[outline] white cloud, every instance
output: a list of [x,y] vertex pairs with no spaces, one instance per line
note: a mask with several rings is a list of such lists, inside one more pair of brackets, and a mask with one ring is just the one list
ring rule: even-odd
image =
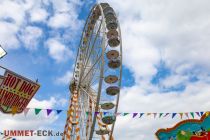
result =
[[[4,1],[0,1],[0,38],[0,42],[5,49],[14,49],[18,48],[20,44],[19,43],[18,39],[16,35],[20,27],[24,21],[24,17],[25,15],[24,11],[21,6],[21,5],[16,2],[9,1],[3,0]],[[12,9],[13,10],[8,10],[8,9]]]
[[[58,37],[63,40],[62,43],[74,42],[74,40],[69,40],[69,38],[75,38],[76,34],[82,27],[83,20],[78,19],[80,8],[83,3],[80,1],[73,1],[69,2],[68,0],[58,1],[60,0],[55,0],[51,1],[47,0],[34,0],[16,1],[12,1],[2,0],[0,3],[0,26],[1,24],[0,33],[0,42],[5,49],[16,49],[21,47],[20,41],[22,41],[27,49],[31,49],[34,50],[39,41],[39,38],[43,32],[40,30],[44,30],[48,29],[38,24],[34,24],[34,22],[42,22],[42,25],[46,25],[52,27],[49,31],[49,35],[51,37]],[[59,28],[66,28],[65,32],[62,33],[57,30]],[[52,4],[53,11],[49,11],[49,8]],[[50,34],[56,32],[58,34]],[[29,45],[30,41],[33,43]],[[59,59],[56,55],[57,61]],[[29,27],[35,27],[30,29]]]
[[53,28],[67,28],[67,27],[74,31],[79,30],[82,24],[82,20],[79,20],[78,18],[79,14],[79,10],[82,3],[79,1],[74,2],[74,1],[69,2],[65,0],[64,1],[54,0],[52,2],[55,14],[49,19],[48,24],[49,26]]
[[30,20],[33,22],[43,22],[47,19],[48,15],[47,11],[45,9],[41,8],[33,8],[35,9],[31,10],[30,15]]
[[37,46],[39,42],[39,40],[42,36],[43,35],[43,31],[39,28],[34,26],[27,26],[27,28],[26,26],[22,32],[20,37],[23,43],[24,43],[24,47],[31,50],[37,49],[38,46]]
[[174,74],[170,76],[165,79],[164,79],[160,81],[160,85],[166,88],[168,88],[179,85],[181,84],[181,85],[186,83],[189,79],[188,80],[188,76],[183,76]]
[[72,79],[73,74],[72,71],[68,71],[62,76],[57,78],[56,81],[57,84],[65,84],[65,85],[69,84]]
[[[114,8],[119,14],[119,18],[122,32],[123,40],[123,49],[125,53],[123,54],[124,58],[124,64],[137,75],[145,77],[154,75],[156,69],[154,66],[159,62],[160,58],[159,52],[162,52],[162,56],[167,65],[175,71],[179,66],[185,65],[191,63],[195,65],[198,64],[210,69],[208,61],[210,56],[209,42],[210,24],[209,15],[210,9],[208,8],[209,4],[208,0],[201,1],[191,1],[187,0],[183,1],[165,1],[161,0],[157,2],[152,2],[144,0],[138,1],[137,0],[120,2],[115,0],[113,1],[108,1]],[[140,53],[138,57],[134,57],[138,54],[136,52]],[[201,57],[199,56],[202,54],[206,54]],[[136,68],[136,64],[140,65]],[[190,2],[190,6],[187,4]]]
[[72,57],[73,56],[73,52],[69,49],[63,44],[56,39],[54,38],[50,38],[52,39],[48,39],[46,42],[46,46],[45,44],[46,47],[49,51],[49,55],[55,60],[57,61],[55,62],[61,62],[66,60]]
[[[26,19],[26,14],[27,10],[31,7],[33,3],[28,1],[27,2],[19,1],[10,1],[4,0],[0,2],[0,27],[1,25],[0,32],[0,40],[3,45],[6,49],[16,49],[20,47],[20,43],[18,39],[19,38],[27,37],[25,35],[21,36],[18,34],[20,30],[25,30],[24,27],[26,26],[27,22],[25,19]],[[26,41],[27,42],[29,37],[28,37]],[[26,32],[28,33],[29,31],[27,30]],[[31,36],[31,35],[32,34],[28,35]],[[34,31],[33,29],[32,31]]]
[[59,13],[55,14],[52,18],[50,18],[49,22],[49,26],[54,27],[52,28],[57,28],[64,27],[62,28],[69,27],[70,23],[71,25],[72,18],[71,20],[71,15],[70,15],[67,13]]
[[[210,97],[210,87],[208,83],[198,82],[193,84],[189,82],[186,89],[183,93],[177,92],[171,92],[166,94],[154,92],[148,95],[142,86],[138,85],[128,88],[123,88],[121,95],[120,103],[119,108],[119,112],[133,112],[142,113],[140,112],[149,113],[162,112],[166,113],[179,112],[187,112],[208,111],[210,104],[208,100]],[[165,118],[158,118],[154,119],[153,116],[145,116],[141,118],[136,117],[135,119],[132,119],[132,115],[125,117],[120,117],[117,119],[115,131],[115,139],[128,139],[131,137],[135,140],[144,139],[148,139],[152,140],[155,139],[155,133],[158,129],[163,128],[168,128],[174,126],[177,122],[181,121],[180,117],[178,114],[175,119],[171,119],[171,115]],[[188,119],[185,116],[184,119]]]
[[83,3],[79,0],[73,0],[70,2],[67,0],[61,0],[63,1],[57,0],[52,0],[51,2],[53,5],[53,9],[54,7],[55,12],[66,12],[70,11],[74,14],[72,15],[76,15],[76,11],[79,9],[75,9],[78,7],[76,6],[81,6],[82,4]]
[[17,30],[18,32],[18,27],[16,25],[9,23],[5,22],[1,22],[0,20],[0,43],[1,43],[3,48],[8,49],[15,49],[19,47],[19,42],[16,36]]
[[[147,0],[126,0],[122,2],[117,0],[108,0],[111,6],[117,11],[121,27],[123,47],[123,63],[129,70],[133,72],[136,84],[129,88],[123,88],[120,101],[119,110],[123,112],[183,112],[209,110],[210,103],[208,102],[210,89],[209,81],[210,59],[210,42],[209,38],[210,30],[210,11],[209,6],[210,4],[208,0],[199,1],[193,0],[176,1],[176,0],[167,1],[161,0],[152,2]],[[115,132],[115,139],[121,139],[148,140],[156,139],[154,133],[160,128],[164,128],[171,127],[180,120],[178,119],[165,118],[161,119],[150,119],[146,118],[140,119],[131,119],[120,117],[117,121]],[[150,81],[158,70],[156,66],[160,63],[160,59],[166,63],[166,67],[171,70],[171,75],[162,80],[160,84],[169,87],[175,86],[180,83],[186,86],[185,91],[170,91],[167,93],[161,93],[160,87],[151,84]],[[197,77],[198,82],[190,82],[189,79],[194,76]],[[127,78],[131,75],[123,75]]]
[[[24,21],[25,14],[23,8],[20,3],[12,1],[11,1],[4,0],[0,2],[0,19],[13,20],[11,21],[15,22],[15,24],[20,26]],[[9,10],[10,9],[12,10]]]

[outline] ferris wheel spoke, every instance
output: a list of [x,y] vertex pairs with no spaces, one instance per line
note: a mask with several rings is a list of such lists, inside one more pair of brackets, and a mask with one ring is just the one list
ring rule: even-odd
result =
[[94,63],[87,73],[84,77],[84,79],[83,77],[81,81],[84,81],[87,77],[94,67],[99,61],[101,59],[102,53],[99,57]]
[[[89,37],[88,42],[85,46],[86,46],[85,48],[86,52],[85,50],[85,55],[86,57],[89,50],[91,41],[94,34],[94,30],[91,31],[91,36]],[[84,58],[83,60],[83,64],[85,62],[86,58]],[[88,45],[87,46],[87,44],[88,44]]]
[[101,28],[102,22],[101,22],[97,31],[96,38],[95,36],[94,41],[92,45],[91,44],[91,49],[89,53],[85,55],[87,56],[85,60],[84,58],[85,62],[85,67],[86,67],[88,63],[93,50],[95,46],[96,39],[98,38],[98,33],[99,33]]
[[[91,81],[90,86],[94,85],[100,78],[100,76],[96,76],[94,75]],[[106,68],[104,71],[105,74],[107,72],[109,68]]]
[[93,94],[92,96],[89,92],[88,94],[88,91],[87,91],[82,87],[79,88],[82,89],[91,99],[95,104],[96,102],[96,101],[93,96],[95,95],[92,93]]
[[[86,56],[88,56],[89,50],[91,45],[91,42],[94,35],[96,35],[96,37],[93,39],[96,40],[98,36],[99,31],[100,33],[101,23],[103,22],[101,21],[100,25],[99,26],[97,30],[97,32],[95,30],[92,30],[92,32],[91,32],[91,37],[89,38],[88,43],[87,43],[88,45],[86,45],[86,48],[87,48],[85,53],[85,58],[83,59],[83,63],[85,63],[86,60],[87,58]],[[96,25],[95,25],[96,26]],[[94,31],[95,31],[95,32]],[[95,32],[96,32],[96,33]]]

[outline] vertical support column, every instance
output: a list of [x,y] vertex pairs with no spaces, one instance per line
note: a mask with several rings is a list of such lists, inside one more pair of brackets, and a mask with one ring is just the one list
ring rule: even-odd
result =
[[[102,129],[107,126],[101,121],[102,119],[102,112],[100,112],[97,114],[97,118],[96,116],[98,123],[99,129]],[[105,140],[105,136],[103,135],[101,135],[101,139],[104,140]]]
[[[78,97],[79,95],[77,91],[75,90],[74,89],[71,99],[71,101],[67,115],[67,119],[65,127],[64,134],[62,138],[62,140],[74,140],[75,134],[76,136],[76,140],[80,140],[80,136],[79,119],[79,112]],[[72,132],[73,128],[75,128],[74,131],[73,130]]]
[[92,124],[92,105],[93,103],[91,98],[87,99],[89,100],[89,110],[88,108],[89,112],[87,112],[87,117],[88,115],[87,119],[86,128],[86,139],[88,139],[89,135],[90,128]]

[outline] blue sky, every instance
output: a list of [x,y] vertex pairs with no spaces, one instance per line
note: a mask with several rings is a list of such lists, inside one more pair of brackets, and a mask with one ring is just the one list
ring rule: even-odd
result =
[[[193,0],[178,1],[174,0],[169,1],[163,0],[156,1],[140,0],[125,0],[124,2],[117,0],[107,0],[116,11],[120,22],[122,32],[123,52],[123,72],[121,96],[120,100],[119,111],[124,112],[171,112],[194,111],[202,111],[209,110],[210,85],[210,45],[209,36],[210,32],[209,9],[210,4],[208,0],[199,1]],[[0,43],[9,54],[0,60],[0,64],[5,67],[33,80],[39,79],[41,87],[29,105],[31,107],[67,109],[69,96],[68,88],[68,84],[71,77],[77,50],[83,27],[91,7],[97,2],[95,1],[63,0],[17,0],[15,1],[5,0],[0,1]],[[131,119],[132,117],[124,117],[120,116],[117,121],[116,125],[115,134],[116,139],[123,140],[132,137],[136,140],[150,140],[155,139],[154,133],[157,129],[171,126],[181,120],[178,118],[151,119],[146,117],[141,119]],[[64,111],[61,115],[52,114],[48,119],[43,111],[36,117],[31,110],[26,118],[22,115],[11,117],[1,114],[0,117],[0,124],[6,129],[16,128],[17,129],[37,129],[47,128],[62,131],[65,124],[65,115]],[[46,137],[42,140],[50,139]],[[33,126],[29,125],[33,122]]]

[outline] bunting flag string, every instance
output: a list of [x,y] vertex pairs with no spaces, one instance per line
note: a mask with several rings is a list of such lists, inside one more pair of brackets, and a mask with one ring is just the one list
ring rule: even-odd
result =
[[[126,116],[133,118],[142,118],[144,115],[144,117],[157,118],[165,118],[171,116],[172,119],[177,118],[183,119],[184,118],[188,119],[191,118],[193,119],[197,117],[198,118],[199,118],[205,114],[206,116],[210,115],[210,113],[209,111],[203,112],[205,111],[199,111],[201,112],[196,111],[198,112],[180,112],[164,113],[160,112],[162,113],[141,113],[133,112],[135,113],[121,112],[114,113],[112,112],[93,112],[97,115],[101,113],[104,116],[112,115],[118,117],[116,116],[128,117]],[[25,108],[23,112],[24,116],[28,116],[27,115],[30,110],[34,110],[34,114],[37,115],[38,115],[45,110],[46,115],[49,116],[54,112],[57,116],[58,115],[62,112],[66,112],[67,114],[72,113],[66,110],[56,109],[51,109],[33,108]],[[17,114],[17,112],[18,108],[14,106],[14,107],[11,108],[11,113],[13,116]],[[90,112],[86,112],[87,117],[88,116]],[[82,111],[78,111],[79,113]],[[137,117],[138,116],[140,117]]]

